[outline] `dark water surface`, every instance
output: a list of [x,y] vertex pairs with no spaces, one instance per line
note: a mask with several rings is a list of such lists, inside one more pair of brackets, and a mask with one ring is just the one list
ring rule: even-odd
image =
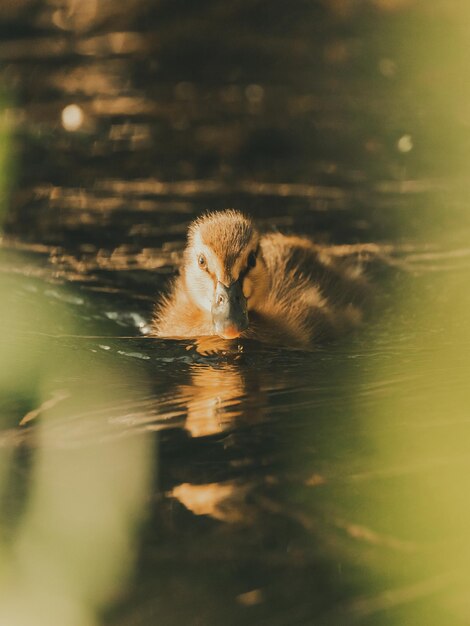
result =
[[[470,238],[468,161],[470,145],[467,68],[468,11],[456,3],[435,3],[433,13],[419,2],[158,2],[129,1],[122,12],[103,0],[64,3],[25,0],[0,6],[0,79],[2,87],[2,195],[5,214],[0,253],[0,421],[0,626],[163,626],[468,625],[469,544],[470,394]],[[246,342],[228,353],[201,354],[194,342],[160,341],[148,335],[152,307],[179,263],[188,223],[203,210],[229,207],[250,212],[262,229],[302,233],[329,244],[369,244],[375,306],[360,331],[308,353]]]

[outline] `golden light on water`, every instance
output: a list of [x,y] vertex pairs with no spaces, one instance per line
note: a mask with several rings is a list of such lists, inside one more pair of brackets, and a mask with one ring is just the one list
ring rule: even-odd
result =
[[196,515],[205,515],[224,522],[235,523],[246,522],[246,513],[243,507],[243,500],[248,489],[245,485],[241,487],[235,483],[216,483],[200,485],[195,485],[187,483],[183,483],[174,488],[170,495],[177,500]]
[[67,130],[72,132],[80,129],[83,124],[84,120],[84,115],[83,111],[81,107],[75,104],[72,104],[65,107],[62,111],[61,118],[63,127]]

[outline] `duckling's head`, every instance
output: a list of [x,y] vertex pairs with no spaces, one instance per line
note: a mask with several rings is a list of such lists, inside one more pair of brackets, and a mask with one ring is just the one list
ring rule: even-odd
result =
[[193,222],[189,228],[188,243],[185,253],[183,273],[188,296],[199,308],[212,314],[213,333],[229,340],[238,337],[249,327],[249,311],[254,309],[266,298],[269,291],[268,273],[260,252],[259,235],[250,219],[237,211],[228,210],[207,214]]

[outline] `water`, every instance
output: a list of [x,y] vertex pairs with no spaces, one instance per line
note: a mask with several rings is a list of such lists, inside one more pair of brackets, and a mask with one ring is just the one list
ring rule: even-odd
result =
[[[258,4],[131,2],[122,16],[107,2],[24,3],[1,7],[0,79],[3,86],[2,193],[5,215],[0,261],[0,399],[0,625],[79,626],[343,625],[468,624],[469,605],[467,472],[469,468],[469,329],[468,111],[463,50],[467,38],[465,9],[437,5],[435,16],[413,2],[384,2],[358,9],[347,3]],[[224,354],[203,351],[192,341],[157,340],[148,334],[153,306],[180,262],[188,222],[205,209],[245,209],[263,228],[302,233],[329,244],[368,244],[373,253],[366,265],[373,285],[374,305],[360,330],[310,352],[249,343]]]

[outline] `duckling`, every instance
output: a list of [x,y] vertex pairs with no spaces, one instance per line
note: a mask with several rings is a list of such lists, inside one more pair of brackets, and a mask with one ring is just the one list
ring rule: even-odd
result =
[[332,248],[321,246],[304,237],[271,233],[261,235],[250,218],[235,209],[205,214],[190,225],[180,273],[173,283],[169,293],[156,308],[153,323],[153,334],[159,337],[174,338],[197,338],[215,335],[226,340],[247,338],[284,346],[308,348],[357,324],[362,316],[360,305],[367,290],[367,282],[358,263],[344,258]]

